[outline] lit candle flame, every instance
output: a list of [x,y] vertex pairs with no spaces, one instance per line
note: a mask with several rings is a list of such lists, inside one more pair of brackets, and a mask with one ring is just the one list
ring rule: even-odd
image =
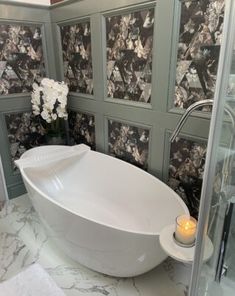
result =
[[182,243],[189,244],[193,243],[195,239],[197,222],[194,218],[184,215],[177,218],[177,222],[175,234],[178,241]]

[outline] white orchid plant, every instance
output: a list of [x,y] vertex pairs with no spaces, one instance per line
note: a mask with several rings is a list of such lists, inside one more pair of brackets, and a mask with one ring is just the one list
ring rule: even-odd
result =
[[33,91],[31,97],[31,99],[33,114],[39,115],[48,123],[52,123],[56,121],[60,118],[67,120],[68,116],[67,110],[66,108],[67,104],[68,86],[63,82],[57,82],[52,79],[44,78],[39,85],[36,83],[33,84]]

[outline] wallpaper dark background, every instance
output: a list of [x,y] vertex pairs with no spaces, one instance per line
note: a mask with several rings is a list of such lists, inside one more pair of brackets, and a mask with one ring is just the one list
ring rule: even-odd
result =
[[33,82],[35,81],[40,82],[42,78],[46,76],[43,52],[42,41],[41,28],[35,25],[13,24],[0,24],[0,95],[31,92]]
[[[219,56],[224,15],[224,8],[225,4],[224,0],[213,1],[207,0],[202,1],[191,1],[182,2],[181,15],[180,31],[178,47],[177,65],[175,89],[174,107],[187,108],[194,102],[205,99],[213,99],[217,74]],[[202,107],[207,110],[209,107]]]
[[93,74],[92,67],[91,44],[91,37],[90,22],[86,21],[73,25],[63,26],[60,28],[61,32],[62,48],[63,52],[64,72],[65,81],[69,86],[70,91],[82,93],[87,94],[93,94]]
[[134,101],[149,103],[151,99],[151,87],[152,65],[153,25],[154,27],[154,9],[148,9],[124,15],[119,15],[106,18],[107,65],[107,87],[108,97]]

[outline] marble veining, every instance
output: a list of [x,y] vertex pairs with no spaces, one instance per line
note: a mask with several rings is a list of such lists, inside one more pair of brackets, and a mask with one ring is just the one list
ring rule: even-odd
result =
[[198,141],[181,138],[178,137],[171,145],[170,153],[169,176],[168,185],[180,195],[188,207],[191,215],[197,217],[198,215],[203,175],[205,163],[207,143],[205,142],[198,142]]
[[69,113],[69,120],[68,118],[69,126],[69,130],[71,145],[80,144],[82,143],[88,145],[94,150],[96,149],[95,136],[95,116],[91,114],[70,110]]
[[106,17],[106,36],[107,58],[107,91],[108,97],[113,98],[141,102],[150,103],[151,99],[152,58],[153,37],[154,21],[154,8],[124,14]]
[[14,160],[19,159],[22,154],[27,150],[34,147],[46,144],[46,130],[43,121],[40,116],[35,116],[30,112],[19,112],[13,113],[5,114],[5,120],[7,129],[9,145],[10,145],[10,151],[13,169],[14,171],[18,169],[16,167],[14,164]]
[[149,144],[150,130],[146,128],[138,127],[128,124],[112,120],[108,120],[108,153],[111,155],[126,161],[143,169],[147,170],[148,166]]
[[65,81],[69,86],[70,91],[82,93],[87,94],[93,94],[93,74],[92,65],[91,42],[91,30],[89,21],[84,21],[76,24],[63,26],[60,27],[63,56],[63,60],[64,72]]
[[[182,1],[181,6],[181,16],[177,58],[177,63],[175,87],[174,104],[175,107],[186,108],[197,101],[205,99],[213,99],[214,95],[218,66],[219,57],[222,33],[223,25],[225,0],[219,0],[213,1],[209,0],[202,1]],[[211,109],[204,106],[202,110],[207,111]]]
[[0,24],[0,95],[5,95],[15,93],[22,93],[31,92],[33,82],[35,81],[40,82],[41,79],[46,76],[45,63],[43,55],[42,34],[40,26],[31,24]]
[[24,195],[7,203],[0,213],[0,282],[8,279],[36,261],[45,269],[67,296],[80,296],[84,295],[105,296],[121,296],[125,295],[132,296],[163,296],[167,295],[182,296],[186,295],[187,288],[189,280],[190,266],[186,266],[173,260],[169,259],[153,270],[139,277],[126,279],[107,276],[90,270],[73,261],[69,258],[55,246],[51,237],[46,234],[37,214],[34,210],[28,196]]

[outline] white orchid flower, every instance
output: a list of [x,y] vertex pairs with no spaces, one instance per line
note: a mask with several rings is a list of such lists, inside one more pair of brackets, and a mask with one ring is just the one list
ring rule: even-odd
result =
[[33,91],[31,96],[32,110],[35,115],[41,115],[42,118],[49,123],[53,121],[57,120],[57,117],[67,119],[68,115],[66,108],[67,104],[67,97],[69,90],[68,85],[63,82],[58,82],[48,78],[43,78],[40,85],[33,83]]

